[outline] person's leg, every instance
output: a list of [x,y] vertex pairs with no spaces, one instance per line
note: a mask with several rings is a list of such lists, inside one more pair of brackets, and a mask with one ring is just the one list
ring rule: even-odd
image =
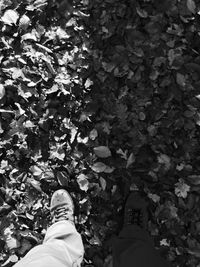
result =
[[[79,267],[83,259],[84,253],[84,249],[82,240],[81,236],[77,231],[73,222],[73,210],[70,214],[70,208],[68,207],[64,211],[63,207],[65,201],[69,203],[71,199],[67,199],[67,191],[59,190],[55,192],[53,197],[56,198],[55,202],[51,202],[51,207],[54,206],[57,208],[58,201],[59,203],[59,210],[53,219],[54,223],[49,227],[47,231],[44,239],[43,244],[39,245],[35,247],[27,253],[25,257],[13,266],[15,267]],[[64,197],[62,196],[64,192]]]
[[74,225],[69,222],[64,220],[56,223],[51,226],[47,231],[43,244],[35,247],[27,253],[25,257],[17,263],[14,267],[46,267],[72,267],[79,266],[83,259],[84,251],[82,240],[80,235],[77,231]]
[[134,225],[130,225],[124,227],[116,239],[114,243],[113,250],[113,267],[120,267],[124,266],[129,267],[166,267],[170,266],[168,262],[161,258],[159,254],[155,249],[153,245],[153,242],[147,232],[138,226]]
[[141,197],[138,192],[133,192],[135,193],[131,193],[125,205],[124,224],[123,228],[119,235],[115,240],[113,244],[113,267],[124,267],[122,266],[131,267],[167,267],[171,266],[168,262],[161,258],[159,254],[154,247],[153,242],[146,229],[148,219],[147,214],[146,208],[147,204]]

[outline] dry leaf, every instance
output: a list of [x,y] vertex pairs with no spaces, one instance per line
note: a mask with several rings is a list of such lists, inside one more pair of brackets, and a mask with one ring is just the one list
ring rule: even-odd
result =
[[12,26],[14,23],[15,25],[19,17],[18,13],[16,11],[9,9],[7,10],[6,10],[2,18],[0,19],[6,24]]
[[102,158],[106,158],[111,156],[111,152],[109,148],[105,146],[98,146],[100,147],[96,147],[93,149],[95,154],[99,157]]
[[187,0],[187,7],[194,15],[196,11],[196,5],[194,1],[195,0]]
[[194,175],[196,174],[192,175],[189,175],[187,178],[188,181],[194,185],[200,185],[200,175]]
[[156,203],[160,201],[160,196],[159,196],[156,194],[148,193],[148,196],[151,200],[152,198],[152,201]]
[[100,177],[100,183],[103,190],[107,189],[106,188],[106,184],[107,186],[106,180],[102,177]]
[[185,76],[183,74],[179,73],[177,73],[176,76],[176,80],[177,84],[181,86],[185,86],[186,84],[185,80]]
[[111,173],[116,169],[114,167],[106,166],[105,170],[103,171],[106,173]]
[[77,177],[77,181],[79,185],[80,189],[87,192],[87,191],[89,188],[89,183],[87,178],[89,177],[85,176],[87,175],[81,174]]
[[190,190],[190,186],[189,186],[185,183],[183,179],[179,179],[179,181],[180,182],[176,183],[175,194],[179,197],[186,198],[188,193]]
[[165,154],[160,154],[158,157],[158,162],[163,165],[164,165],[165,170],[169,170],[171,166],[171,160],[169,156]]
[[62,172],[58,171],[57,173],[57,177],[58,181],[61,186],[68,186],[68,176],[66,172]]
[[20,19],[19,22],[19,28],[25,30],[27,29],[31,22],[29,17],[28,16],[24,14]]
[[91,140],[95,140],[98,136],[98,133],[96,129],[94,129],[90,132],[89,137]]
[[4,229],[3,233],[4,239],[6,243],[7,248],[10,250],[17,248],[20,245],[18,240],[13,236],[13,228],[11,224],[11,227],[8,227]]
[[0,99],[2,99],[4,97],[5,93],[5,89],[3,85],[1,83],[0,85]]
[[28,177],[27,182],[31,185],[38,191],[42,193],[43,192],[40,185],[40,182],[35,180],[31,178],[29,178]]
[[131,164],[135,162],[135,158],[133,153],[132,152],[127,160],[126,168],[130,167],[130,165],[133,165]]
[[26,252],[30,250],[32,247],[31,243],[28,241],[30,240],[24,239],[23,238],[20,249],[18,251],[19,254],[22,255]]
[[98,173],[103,172],[104,172],[107,166],[103,163],[101,162],[96,162],[91,168],[92,170]]
[[40,168],[35,165],[30,167],[30,171],[32,172],[34,176],[40,176],[43,172]]

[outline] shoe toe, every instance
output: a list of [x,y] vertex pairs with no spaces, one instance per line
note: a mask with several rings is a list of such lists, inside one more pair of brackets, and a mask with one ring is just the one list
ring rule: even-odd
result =
[[139,192],[131,192],[126,201],[124,215],[124,225],[131,225],[129,224],[141,226],[142,228],[146,229],[147,227],[148,220],[147,209],[148,204],[145,200],[140,194]]
[[66,205],[67,205],[73,209],[74,209],[74,206],[73,201],[69,193],[65,190],[64,189],[60,189],[60,190],[55,191],[52,196],[51,201],[51,205],[50,203],[51,209],[52,210],[59,206]]

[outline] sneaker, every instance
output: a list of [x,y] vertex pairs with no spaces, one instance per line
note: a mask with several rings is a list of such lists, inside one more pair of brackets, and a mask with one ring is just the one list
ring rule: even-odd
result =
[[147,229],[148,218],[147,209],[147,205],[146,201],[142,197],[138,191],[133,191],[135,192],[131,192],[126,201],[125,207],[124,210],[124,226],[129,225],[136,225],[144,229]]
[[74,204],[72,199],[70,195],[67,191],[63,189],[56,190],[53,194],[51,199],[50,210],[52,218],[52,223],[53,223],[64,220],[68,220],[72,223],[74,224]]

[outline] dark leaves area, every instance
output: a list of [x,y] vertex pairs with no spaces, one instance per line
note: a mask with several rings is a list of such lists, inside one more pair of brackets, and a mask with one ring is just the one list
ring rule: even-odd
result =
[[199,52],[200,4],[194,0],[143,1],[97,0],[68,1],[42,0],[12,0],[0,0],[0,65],[0,138],[0,260],[2,266],[11,266],[27,253],[34,246],[41,243],[51,221],[49,209],[49,203],[52,193],[59,188],[65,188],[71,193],[76,205],[76,217],[77,229],[82,235],[85,247],[85,255],[83,266],[112,266],[111,248],[112,240],[118,233],[122,224],[124,202],[130,189],[140,188],[149,200],[149,218],[148,229],[159,252],[176,266],[198,266],[200,254],[200,211],[199,207],[200,177],[199,138],[200,116],[200,57]]

